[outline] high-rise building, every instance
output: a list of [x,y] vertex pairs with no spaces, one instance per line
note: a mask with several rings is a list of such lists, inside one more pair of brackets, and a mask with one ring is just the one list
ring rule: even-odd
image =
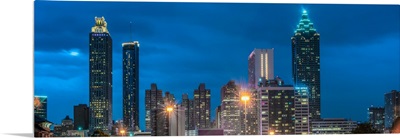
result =
[[61,135],[64,136],[68,136],[68,132],[66,131],[70,130],[74,130],[74,123],[72,119],[67,115],[62,121],[61,127],[62,125],[62,130]]
[[188,94],[186,94],[186,93],[182,95],[182,105],[185,109],[185,117],[186,119],[185,124],[185,130],[195,130],[194,117],[194,108],[193,99],[189,99]]
[[[161,108],[163,107],[159,107],[164,104],[163,99],[162,90],[158,89],[156,84],[154,83],[151,84],[151,89],[145,90],[145,101],[146,119],[145,117],[146,125],[146,131],[148,132],[152,131],[153,125],[152,127],[153,122],[151,119],[158,116],[155,115],[152,115],[152,112],[157,113],[160,111],[155,109]],[[159,109],[163,111],[165,109]]]
[[309,104],[308,99],[309,101],[309,95],[308,88],[306,87],[295,87],[295,111],[295,134],[304,135],[310,134],[311,133],[310,129]]
[[239,104],[241,113],[240,117],[241,123],[241,130],[240,135],[258,135],[259,133],[259,113],[259,95],[255,89],[250,89],[246,88],[243,86],[241,86],[241,90],[239,92],[240,100]]
[[385,130],[391,130],[394,120],[398,117],[400,117],[400,91],[393,90],[390,92],[385,94],[384,96],[385,106],[384,104],[385,116],[385,120],[384,124],[385,126]]
[[274,79],[274,58],[273,53],[274,55],[274,49],[254,49],[251,53],[248,58],[248,73],[250,89],[251,88],[255,89],[257,87],[257,83],[260,77],[268,80],[273,79]]
[[309,100],[310,116],[311,120],[315,119],[319,119],[321,114],[320,97],[320,39],[319,41],[320,36],[314,27],[313,23],[309,20],[307,12],[304,10],[299,24],[298,25],[293,37],[291,37],[292,45],[292,70],[293,76],[294,86],[306,86],[309,90]]
[[351,131],[355,129],[357,126],[357,122],[341,118],[324,118],[326,119],[315,120],[311,122],[312,130],[311,128],[313,136],[314,135],[323,134],[351,134]]
[[169,115],[166,110],[161,107],[165,105],[160,105],[159,108],[155,108],[151,109],[150,114],[151,127],[150,131],[152,136],[167,136],[169,135],[169,131],[168,127],[169,125],[169,121],[167,121],[167,118],[169,118]]
[[210,108],[210,89],[206,89],[204,83],[201,83],[198,88],[194,90],[194,118],[195,128],[197,129],[206,128],[210,128],[210,113],[211,115]]
[[172,111],[167,111],[169,114],[169,118],[167,118],[168,122],[168,131],[169,136],[185,136],[185,121],[186,117],[185,116],[185,112],[184,107],[183,107],[180,105],[173,105],[175,106],[170,108],[173,108]]
[[174,95],[167,91],[168,92],[165,92],[164,96],[163,100],[164,98],[164,104],[167,106],[173,106],[177,103],[174,102],[176,102],[175,97]]
[[45,120],[47,120],[47,96],[34,96],[34,115],[41,118]]
[[221,127],[224,131],[224,135],[237,135],[241,134],[241,119],[240,96],[240,92],[241,88],[240,85],[235,85],[235,81],[231,80],[225,85],[221,88]]
[[127,131],[138,131],[134,129],[137,127],[135,126],[139,126],[139,43],[138,41],[134,41],[132,42],[127,42],[122,44],[123,50],[123,119],[124,127],[125,125]]
[[60,124],[55,124],[54,123],[53,128],[54,137],[62,137],[62,125]]
[[88,130],[89,128],[89,109],[87,105],[85,104],[81,104],[74,106],[74,130]]
[[221,119],[222,115],[221,106],[218,106],[216,109],[215,114],[216,112],[215,121],[215,127],[213,128],[221,128]]
[[385,119],[384,112],[385,114],[385,109],[382,107],[372,107],[372,106],[368,108],[368,111],[369,121],[372,126],[380,132],[384,132],[385,128],[384,123]]
[[107,28],[107,23],[104,17],[95,17],[95,25],[93,26],[89,35],[89,75],[89,103],[89,126],[90,134],[96,130],[101,130],[105,133],[109,134],[112,126],[112,61],[112,39],[110,34]]
[[271,80],[261,79],[258,86],[257,90],[260,94],[261,98],[261,112],[260,116],[261,122],[260,129],[261,127],[261,135],[282,135],[295,134],[295,124],[294,89],[293,85],[285,85],[281,79],[277,77],[275,80]]

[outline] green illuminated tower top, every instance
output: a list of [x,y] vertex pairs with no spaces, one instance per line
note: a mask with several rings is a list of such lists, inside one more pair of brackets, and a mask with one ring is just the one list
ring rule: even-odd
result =
[[320,35],[316,32],[316,28],[315,30],[313,23],[308,19],[308,15],[306,10],[303,10],[303,12],[300,22],[297,26],[297,28],[294,33],[295,33],[295,35],[311,36],[315,35],[313,34]]

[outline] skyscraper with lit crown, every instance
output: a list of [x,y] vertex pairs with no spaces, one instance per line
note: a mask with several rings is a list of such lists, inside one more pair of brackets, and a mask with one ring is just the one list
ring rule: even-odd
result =
[[291,38],[292,44],[292,70],[293,76],[294,86],[300,86],[308,88],[309,96],[309,104],[310,120],[319,119],[321,114],[320,87],[320,35],[314,27],[313,23],[309,20],[308,16],[307,11],[303,11],[300,22],[297,26],[297,28],[294,32],[294,36]]
[[101,130],[104,132],[109,134],[111,132],[112,122],[112,39],[110,34],[107,28],[107,23],[104,17],[95,17],[95,24],[92,28],[89,34],[89,94],[89,127],[90,133],[96,130]]

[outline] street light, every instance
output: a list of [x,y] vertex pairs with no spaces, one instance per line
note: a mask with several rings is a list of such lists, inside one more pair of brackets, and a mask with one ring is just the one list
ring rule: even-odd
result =
[[242,102],[243,100],[245,104],[245,114],[244,112],[245,116],[245,123],[244,121],[245,127],[245,131],[244,129],[245,133],[246,136],[247,132],[247,121],[248,123],[247,116],[247,101],[251,98],[249,96],[245,95],[244,94],[241,98]]
[[173,110],[173,108],[171,107],[167,107],[167,111],[170,112],[174,111]]
[[125,133],[125,130],[121,130],[120,132],[122,135],[123,137]]

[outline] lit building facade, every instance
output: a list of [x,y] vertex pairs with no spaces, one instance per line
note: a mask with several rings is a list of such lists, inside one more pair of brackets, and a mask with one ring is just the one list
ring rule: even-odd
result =
[[394,120],[398,117],[400,117],[400,91],[393,90],[390,92],[385,94],[384,97],[385,103],[384,107],[385,111],[385,123],[384,121],[385,126],[385,130],[391,130]]
[[161,105],[157,108],[151,109],[151,135],[154,136],[169,136],[169,120],[166,119],[169,118],[170,114],[162,107],[165,105]]
[[175,105],[177,106],[174,106],[172,111],[168,112],[169,114],[169,118],[167,118],[168,122],[168,126],[169,136],[185,136],[185,118],[186,120],[185,113],[185,108],[179,105]]
[[216,112],[215,121],[214,126],[215,124],[214,128],[222,128],[221,125],[221,121],[222,113],[221,106],[218,106],[216,109],[215,114]]
[[75,106],[74,107],[74,130],[88,130],[89,128],[89,107],[85,104],[80,104]]
[[210,121],[210,113],[211,115],[210,106],[210,89],[206,89],[205,84],[203,83],[201,83],[198,88],[194,90],[194,119],[195,127],[196,129],[207,128],[211,128]]
[[373,127],[379,131],[380,132],[384,132],[385,124],[384,125],[385,121],[385,109],[382,107],[372,107],[372,106],[368,108],[368,111],[369,121]]
[[45,120],[47,120],[47,96],[34,96],[34,115],[38,117],[43,118]]
[[308,88],[306,87],[295,87],[295,130],[295,134],[302,135],[310,134],[311,133],[310,129],[309,104],[308,99],[309,101],[309,95]]
[[270,79],[274,79],[274,49],[254,49],[251,53],[248,58],[248,72],[249,82],[250,88],[256,88],[259,78],[263,78],[268,80]]
[[182,105],[185,109],[185,119],[186,117],[185,126],[185,130],[195,130],[194,119],[194,103],[193,99],[189,99],[188,94],[186,94],[186,93],[182,95]]
[[139,43],[138,41],[135,41],[131,42],[127,42],[122,44],[123,50],[123,119],[124,125],[129,132],[136,131],[136,126],[139,126]]
[[93,26],[89,35],[89,75],[89,126],[90,134],[96,130],[102,130],[104,133],[109,134],[112,126],[112,75],[112,39],[110,34],[107,28],[107,23],[104,17],[95,17],[95,25]]
[[[152,115],[152,112],[156,113],[160,111],[154,109],[162,108],[164,108],[159,106],[164,104],[163,99],[162,90],[158,89],[156,84],[154,83],[151,84],[151,89],[145,90],[145,106],[146,114],[145,118],[146,124],[146,130],[147,132],[151,132],[153,127],[152,124],[153,124],[151,119],[156,117],[158,116]],[[163,110],[165,109],[161,109]]]
[[311,128],[312,132],[313,135],[324,134],[351,134],[351,131],[355,129],[357,126],[357,122],[341,118],[324,118],[326,119],[315,120],[311,122],[312,130]]
[[224,135],[240,135],[241,133],[241,117],[240,96],[239,91],[240,93],[241,87],[240,86],[235,84],[235,81],[231,80],[225,85],[221,88],[221,127],[224,131]]
[[311,120],[320,118],[321,111],[320,100],[320,40],[320,36],[314,27],[313,23],[309,20],[308,15],[306,11],[304,11],[301,18],[300,22],[295,30],[294,35],[291,39],[292,43],[292,69],[294,86],[303,86],[308,87],[309,91],[309,100],[310,116]]
[[259,86],[256,90],[260,93],[261,99],[261,107],[260,111],[261,111],[260,117],[261,123],[260,127],[261,129],[260,131],[261,135],[286,135],[295,134],[295,108],[294,106],[295,102],[294,87],[291,85],[284,85],[283,81],[279,77],[274,80],[267,80],[263,79],[259,82]]

